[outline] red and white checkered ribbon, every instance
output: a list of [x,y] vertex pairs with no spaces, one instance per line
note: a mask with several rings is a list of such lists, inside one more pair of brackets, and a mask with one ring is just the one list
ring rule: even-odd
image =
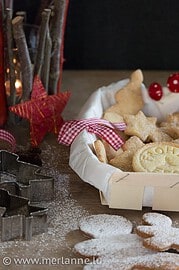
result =
[[101,138],[105,140],[116,150],[118,150],[124,143],[123,139],[115,132],[115,128],[119,130],[124,131],[127,125],[123,122],[119,123],[111,123],[107,120],[94,118],[89,118],[91,119],[86,119],[76,120],[66,121],[62,126],[59,132],[58,138],[58,142],[65,145],[69,146],[80,132],[85,129],[89,132],[95,134]]
[[0,139],[1,139],[7,142],[11,145],[11,152],[14,152],[16,147],[16,141],[13,135],[10,133],[2,129],[0,129]]

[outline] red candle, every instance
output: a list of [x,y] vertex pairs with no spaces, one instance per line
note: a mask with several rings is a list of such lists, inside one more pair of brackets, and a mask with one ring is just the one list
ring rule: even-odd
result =
[[5,74],[4,57],[4,41],[3,24],[3,0],[0,0],[0,126],[3,126],[5,123],[7,119],[7,106],[6,99],[5,82]]

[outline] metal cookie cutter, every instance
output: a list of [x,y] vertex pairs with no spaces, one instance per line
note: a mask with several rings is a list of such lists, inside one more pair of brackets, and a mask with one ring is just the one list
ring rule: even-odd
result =
[[47,213],[48,209],[36,205],[33,203],[38,203],[42,201],[48,201],[54,198],[54,181],[53,177],[47,176],[40,173],[41,170],[38,166],[20,161],[18,155],[9,152],[4,150],[0,150],[0,225],[1,241],[7,241],[19,238],[23,238],[26,240],[31,240],[32,236],[36,234],[42,233],[47,231]]
[[53,177],[47,176],[40,173],[40,168],[38,166],[20,161],[18,155],[9,152],[4,150],[0,150],[0,188],[3,188],[7,190],[12,194],[27,198],[32,202],[36,202],[47,201],[52,200],[54,195],[54,181]]
[[28,199],[15,195],[10,194],[7,190],[0,189],[0,225],[1,241],[7,241],[12,240],[18,238],[23,238],[26,240],[31,240],[32,236],[36,234],[42,233],[47,231],[47,208],[44,208],[30,205],[30,203]]

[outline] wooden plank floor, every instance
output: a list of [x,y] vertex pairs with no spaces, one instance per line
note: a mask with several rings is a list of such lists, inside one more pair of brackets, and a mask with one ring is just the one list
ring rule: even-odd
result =
[[[68,164],[69,156],[69,147],[58,144],[57,139],[53,134],[48,134],[40,146],[42,150],[42,155],[43,167],[46,172],[54,177],[55,181],[55,197],[53,201],[49,202],[41,202],[43,206],[48,207],[49,211],[49,216],[48,221],[49,227],[47,233],[35,236],[28,242],[20,240],[12,241],[5,243],[1,243],[0,248],[1,259],[0,264],[0,269],[7,269],[6,262],[4,258],[8,257],[9,264],[8,269],[42,270],[43,269],[83,269],[82,265],[76,260],[80,257],[73,253],[73,247],[76,242],[87,239],[78,229],[78,221],[82,216],[86,216],[90,214],[97,214],[101,213],[122,215],[130,219],[133,223],[134,227],[139,224],[143,213],[151,210],[147,207],[141,211],[110,209],[106,206],[101,205],[98,190],[81,180],[76,173],[72,171]],[[81,107],[93,91],[99,87],[128,77],[132,71],[64,71],[63,75],[62,90],[70,90],[72,94],[71,98],[65,110],[63,115],[66,120],[72,119],[76,117]],[[144,80],[147,86],[155,80],[164,85],[171,71],[144,71]],[[17,139],[18,145],[24,147],[28,144],[29,136],[27,129],[18,125],[13,131]],[[179,227],[179,213],[175,212],[166,212],[173,220],[175,226]]]

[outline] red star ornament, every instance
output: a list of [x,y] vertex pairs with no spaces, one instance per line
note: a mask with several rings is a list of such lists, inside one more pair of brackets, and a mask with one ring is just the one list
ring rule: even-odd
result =
[[40,144],[47,132],[52,132],[50,133],[58,134],[60,128],[63,122],[61,114],[65,107],[67,103],[71,93],[67,91],[62,93],[62,92],[55,95],[48,95],[44,88],[40,79],[37,75],[34,79],[32,91],[31,96],[31,100],[9,107],[9,110],[21,117],[29,120],[30,124],[30,130],[31,144],[34,148]]

